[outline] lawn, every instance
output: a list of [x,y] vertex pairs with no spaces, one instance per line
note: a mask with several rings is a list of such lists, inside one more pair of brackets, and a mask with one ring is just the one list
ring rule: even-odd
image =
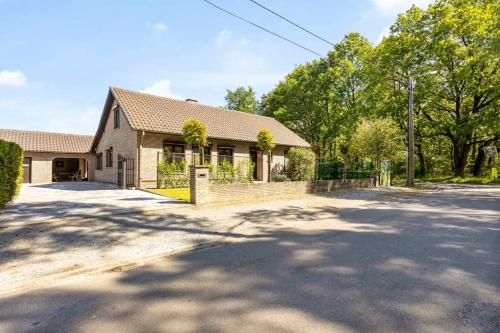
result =
[[499,177],[494,180],[492,176],[482,176],[478,177],[470,176],[464,177],[442,176],[437,177],[432,177],[420,178],[417,180],[424,181],[435,182],[458,183],[481,184],[487,184],[500,183]]
[[166,189],[149,189],[151,192],[168,197],[180,200],[187,202],[190,202],[190,189],[188,188],[168,188]]

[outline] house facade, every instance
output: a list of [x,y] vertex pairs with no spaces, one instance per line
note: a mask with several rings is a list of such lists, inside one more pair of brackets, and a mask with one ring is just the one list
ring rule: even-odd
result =
[[[287,150],[291,147],[309,147],[308,143],[273,118],[203,105],[193,100],[180,100],[163,97],[113,87],[109,90],[95,137],[85,136],[86,147],[67,147],[65,154],[85,159],[85,175],[87,180],[117,184],[123,179],[122,173],[127,173],[127,186],[146,188],[157,187],[157,165],[160,158],[172,161],[185,160],[187,164],[192,164],[199,156],[199,148],[185,143],[182,134],[182,128],[185,121],[191,118],[199,120],[207,126],[208,146],[204,148],[205,163],[219,164],[224,160],[235,165],[240,161],[253,161],[256,166],[254,174],[255,180],[268,180],[267,168],[268,156],[256,147],[258,131],[263,128],[269,129],[277,145],[272,154],[272,166],[285,166]],[[54,164],[59,155],[50,154],[44,157],[35,156],[24,141],[9,140],[20,143],[27,155],[40,159],[45,158],[47,164],[33,165],[30,172],[37,177],[31,177],[30,182],[43,182],[58,181],[57,177],[51,179],[50,173],[54,174],[54,168],[49,168],[50,163]],[[46,140],[41,136],[39,140]]]

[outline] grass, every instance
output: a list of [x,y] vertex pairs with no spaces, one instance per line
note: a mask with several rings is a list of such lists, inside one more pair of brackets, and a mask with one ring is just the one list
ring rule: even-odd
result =
[[417,178],[421,181],[436,182],[454,183],[473,184],[494,184],[492,183],[500,184],[500,178],[497,177],[495,181],[492,176],[476,176],[478,177],[472,176],[461,177],[447,176],[437,176],[433,177]]
[[180,200],[187,202],[190,202],[190,189],[188,188],[169,188],[167,189],[149,189],[151,192],[168,197]]

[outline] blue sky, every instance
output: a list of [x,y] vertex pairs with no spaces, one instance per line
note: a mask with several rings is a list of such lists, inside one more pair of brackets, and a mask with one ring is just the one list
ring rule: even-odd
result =
[[[200,0],[126,1],[78,1],[0,0],[0,128],[7,128],[91,134],[95,132],[109,86],[116,86],[178,98],[194,98],[205,104],[223,106],[225,91],[239,86],[253,86],[259,96],[268,91],[296,66],[317,57],[217,10]],[[399,12],[403,11],[413,3],[424,7],[429,0],[372,0],[354,1],[258,0],[258,1],[334,43],[340,41],[346,33],[355,31],[361,33],[374,43],[378,42],[387,31]],[[329,51],[329,46],[246,0],[211,0],[215,3],[323,54]]]

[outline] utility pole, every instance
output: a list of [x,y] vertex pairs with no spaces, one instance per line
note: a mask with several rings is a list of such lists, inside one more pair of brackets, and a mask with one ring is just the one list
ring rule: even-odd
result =
[[410,78],[408,81],[408,137],[407,166],[407,177],[406,184],[409,188],[414,186],[414,132],[413,113],[414,115],[413,106],[413,95],[415,83],[415,80]]

